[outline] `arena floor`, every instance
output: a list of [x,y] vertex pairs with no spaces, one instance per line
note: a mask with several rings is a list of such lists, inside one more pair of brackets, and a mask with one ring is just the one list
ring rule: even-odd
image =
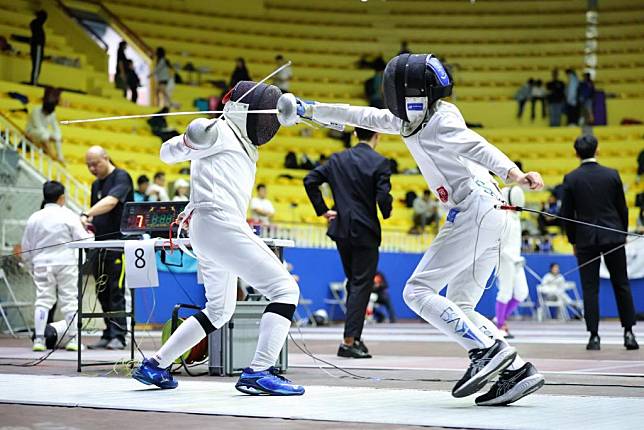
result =
[[[641,429],[644,421],[644,351],[626,351],[621,344],[621,329],[615,321],[601,324],[602,351],[585,351],[587,337],[581,322],[551,323],[513,322],[514,343],[524,358],[533,362],[546,376],[547,385],[537,393],[507,407],[476,407],[473,398],[457,399],[451,397],[450,388],[462,374],[467,362],[462,350],[425,324],[409,323],[367,326],[364,338],[375,357],[370,360],[339,359],[335,354],[342,327],[308,328],[291,332],[297,342],[304,343],[317,355],[365,378],[354,379],[301,353],[291,341],[288,377],[306,386],[307,394],[296,398],[243,396],[232,387],[236,378],[203,376],[195,378],[180,376],[178,390],[162,391],[147,387],[127,378],[127,369],[107,366],[85,368],[80,376],[76,371],[76,354],[58,350],[46,361],[35,367],[8,366],[27,362],[41,355],[31,351],[28,339],[0,338],[0,428],[66,429],[159,428],[202,426],[224,428],[388,429],[405,427],[513,429]],[[84,360],[122,360],[128,356],[125,352],[84,351]],[[138,337],[143,352],[152,351],[159,342],[158,333],[140,333]],[[635,331],[640,340],[644,340],[644,331]]]

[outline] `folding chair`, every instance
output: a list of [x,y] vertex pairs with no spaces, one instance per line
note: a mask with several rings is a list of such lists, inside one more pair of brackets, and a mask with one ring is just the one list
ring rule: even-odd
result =
[[0,300],[0,314],[10,334],[15,337],[15,331],[18,331],[18,328],[14,329],[9,321],[6,310],[11,309],[15,309],[22,320],[24,325],[20,330],[27,330],[30,336],[32,332],[22,311],[21,308],[29,307],[33,307],[33,303],[27,302],[18,302],[13,290],[3,269],[0,269],[0,279],[6,288],[9,296],[8,300]]
[[334,320],[335,307],[338,306],[346,315],[346,287],[347,279],[341,282],[331,282],[329,285],[329,289],[333,298],[327,298],[324,300],[325,304],[331,305],[331,311],[329,319],[332,321]]
[[303,309],[305,316],[301,317],[297,309],[294,316],[295,320],[296,325],[300,326],[308,324],[310,322],[313,326],[317,326],[317,323],[310,308],[313,302],[311,299],[304,298],[300,293],[300,297],[298,303],[298,307],[301,307]]
[[563,300],[562,294],[566,294],[565,291],[558,291],[553,292],[550,288],[545,289],[543,284],[538,284],[537,289],[540,303],[539,306],[539,314],[541,318],[547,317],[547,319],[555,319],[551,313],[550,309],[554,308],[558,309],[557,315],[557,319],[563,320],[565,321],[570,320],[567,303]]

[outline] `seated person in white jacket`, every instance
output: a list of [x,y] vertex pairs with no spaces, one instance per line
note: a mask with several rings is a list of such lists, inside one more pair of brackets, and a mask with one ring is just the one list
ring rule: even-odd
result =
[[[450,76],[438,59],[430,54],[402,54],[389,61],[385,70],[383,83],[386,109],[297,101],[297,115],[321,123],[350,125],[390,134],[400,134],[415,160],[429,187],[448,212],[446,222],[406,284],[403,294],[406,304],[424,319],[465,348],[472,362],[462,379],[454,386],[452,393],[456,398],[475,394],[499,373],[499,380],[488,393],[475,399],[478,405],[503,405],[511,403],[543,386],[544,379],[532,364],[524,362],[506,342],[494,324],[477,312],[475,308],[498,261],[500,239],[508,213],[495,207],[502,202],[501,194],[488,172],[492,171],[504,180],[534,189],[543,188],[542,178],[537,172],[524,173],[504,154],[467,126],[457,106],[440,99],[450,95],[453,83]],[[447,285],[446,298],[438,293]]]
[[[55,112],[56,102],[44,100],[42,107],[36,107],[31,110],[25,132],[30,141],[44,148],[47,154],[64,164],[64,158],[62,148],[62,135]],[[49,146],[52,143],[56,149],[56,154],[52,153]]]
[[256,83],[242,80],[224,98],[225,104],[223,118],[218,120],[197,119],[190,123],[186,133],[166,141],[161,148],[161,158],[165,163],[192,162],[190,172],[191,179],[190,202],[182,215],[184,220],[189,220],[189,237],[203,276],[207,302],[205,308],[186,320],[160,349],[133,372],[133,377],[146,384],[153,384],[161,388],[175,388],[177,383],[167,369],[179,356],[202,340],[206,335],[221,328],[231,317],[235,308],[238,276],[270,300],[260,322],[258,343],[255,355],[249,367],[244,370],[236,386],[238,390],[248,394],[289,395],[302,395],[305,388],[294,384],[277,374],[274,366],[286,340],[299,297],[298,285],[278,258],[252,230],[245,220],[255,178],[258,147],[268,142],[278,131],[279,123],[275,114],[246,114],[245,110],[274,109],[281,94],[279,89],[271,85],[260,84],[249,92]]
[[43,186],[44,201],[42,209],[29,216],[23,236],[21,245],[23,253],[22,258],[25,264],[31,268],[36,288],[36,296],[34,316],[35,334],[33,345],[33,351],[42,351],[46,350],[45,339],[45,331],[49,312],[57,300],[67,325],[66,339],[61,339],[66,349],[74,351],[78,349],[76,319],[78,299],[77,280],[78,282],[77,252],[65,246],[64,243],[94,237],[85,230],[80,221],[80,217],[65,206],[65,188],[60,182],[48,181]]

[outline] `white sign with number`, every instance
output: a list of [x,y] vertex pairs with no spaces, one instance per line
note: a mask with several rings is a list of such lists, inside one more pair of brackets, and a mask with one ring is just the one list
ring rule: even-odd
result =
[[158,287],[159,284],[155,250],[155,239],[147,239],[145,240],[131,240],[125,241],[124,249],[125,259],[125,277],[128,288]]

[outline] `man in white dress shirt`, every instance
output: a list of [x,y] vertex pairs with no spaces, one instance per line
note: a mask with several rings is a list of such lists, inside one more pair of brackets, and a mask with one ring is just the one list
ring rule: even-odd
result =
[[33,351],[45,351],[45,329],[49,312],[57,299],[68,326],[66,338],[71,338],[65,345],[66,349],[74,351],[78,348],[75,319],[77,311],[77,285],[78,275],[76,251],[65,247],[63,243],[94,237],[82,227],[79,216],[65,206],[65,188],[61,183],[54,181],[47,181],[43,187],[44,200],[42,209],[29,217],[22,239],[23,261],[31,268],[37,291],[34,316],[35,332]]

